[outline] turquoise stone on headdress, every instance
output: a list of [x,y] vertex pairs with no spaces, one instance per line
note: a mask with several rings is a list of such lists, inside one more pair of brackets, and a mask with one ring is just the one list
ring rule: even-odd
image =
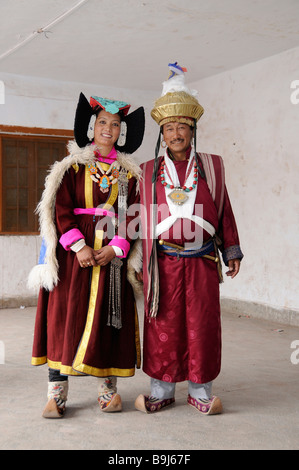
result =
[[92,96],[90,99],[90,104],[94,109],[97,105],[101,107],[107,112],[114,114],[118,113],[119,111],[123,111],[125,115],[128,113],[130,106],[128,103],[120,101],[103,98],[102,97]]

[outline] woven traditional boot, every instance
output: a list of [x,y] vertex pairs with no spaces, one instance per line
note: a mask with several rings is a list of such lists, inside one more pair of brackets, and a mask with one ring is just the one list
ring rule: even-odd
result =
[[221,401],[219,397],[213,396],[212,398],[208,399],[199,399],[194,398],[189,395],[187,400],[188,404],[195,408],[199,412],[204,415],[210,415],[221,414],[223,410]]
[[68,381],[52,382],[48,382],[48,401],[42,415],[45,418],[62,418],[65,412],[65,405],[67,400],[68,388]]
[[161,399],[150,396],[147,396],[140,394],[135,401],[135,408],[140,411],[147,413],[152,413],[160,411],[163,408],[174,403],[175,403],[175,398]]
[[99,395],[98,400],[101,411],[106,412],[118,412],[122,410],[122,403],[120,395],[117,392],[117,387],[116,385],[117,381],[116,377],[107,377],[99,379],[98,390]]

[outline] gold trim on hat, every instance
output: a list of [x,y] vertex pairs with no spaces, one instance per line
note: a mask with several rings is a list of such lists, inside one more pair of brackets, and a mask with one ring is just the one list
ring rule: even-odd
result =
[[167,123],[175,122],[182,123],[186,124],[192,127],[194,127],[194,120],[191,119],[186,117],[181,116],[175,117],[168,117],[160,121],[159,125],[162,126]]
[[160,125],[162,125],[166,122],[171,122],[171,118],[179,118],[181,123],[181,119],[194,119],[198,121],[204,112],[204,108],[200,105],[196,98],[189,94],[183,91],[178,92],[170,92],[166,94],[157,100],[156,99],[155,105],[151,113],[152,118]]

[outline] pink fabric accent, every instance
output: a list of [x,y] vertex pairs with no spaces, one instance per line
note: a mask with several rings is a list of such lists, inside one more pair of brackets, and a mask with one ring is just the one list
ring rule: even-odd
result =
[[99,208],[75,208],[74,210],[74,214],[77,215],[81,214],[92,215],[96,215],[100,216],[100,215],[112,217],[118,217],[118,215],[111,211],[106,210]]
[[[115,148],[113,147],[109,154],[106,156],[102,156],[99,151],[100,150],[96,150],[94,151],[95,155],[99,161],[110,164],[114,162],[117,158],[117,152]],[[95,145],[94,141],[91,145]]]
[[69,251],[71,245],[80,239],[85,239],[84,235],[76,228],[72,229],[67,232],[60,237],[59,241],[65,250]]
[[116,236],[112,237],[114,238],[110,241],[109,245],[119,247],[123,252],[123,256],[118,256],[121,258],[125,258],[129,252],[130,246],[129,242],[125,239],[116,235]]

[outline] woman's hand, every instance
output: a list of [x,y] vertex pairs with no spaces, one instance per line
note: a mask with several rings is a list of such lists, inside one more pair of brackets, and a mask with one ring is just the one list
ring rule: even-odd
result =
[[76,253],[77,258],[79,263],[82,268],[86,268],[92,266],[96,266],[96,262],[94,258],[94,250],[90,247],[86,245],[85,245],[80,251]]
[[112,246],[106,245],[108,246],[106,246],[95,252],[95,257],[94,255],[95,260],[98,265],[103,266],[107,265],[116,255],[114,250]]

